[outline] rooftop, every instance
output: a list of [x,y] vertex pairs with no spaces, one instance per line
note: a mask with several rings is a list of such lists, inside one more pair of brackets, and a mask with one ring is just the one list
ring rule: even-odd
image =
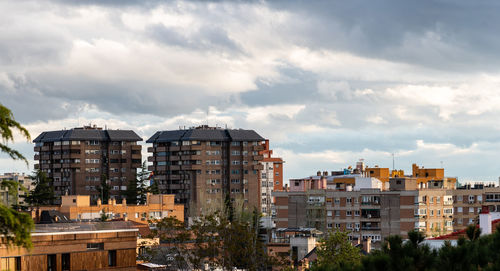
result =
[[224,129],[216,127],[202,126],[187,129],[179,130],[158,131],[151,137],[145,142],[149,143],[160,142],[185,141],[194,140],[227,141],[261,141],[266,140],[258,134],[253,130],[235,129]]
[[79,233],[96,232],[96,231],[103,232],[131,231],[139,231],[134,226],[132,222],[126,221],[112,221],[110,222],[77,222],[63,223],[41,224],[36,224],[35,228],[32,232],[33,236],[42,235],[69,234]]
[[142,138],[137,135],[134,131],[130,130],[103,130],[96,127],[92,128],[86,127],[80,128],[75,128],[68,130],[63,130],[42,132],[39,136],[34,139],[33,142],[52,142],[59,141],[82,140],[87,140],[110,141],[142,141]]

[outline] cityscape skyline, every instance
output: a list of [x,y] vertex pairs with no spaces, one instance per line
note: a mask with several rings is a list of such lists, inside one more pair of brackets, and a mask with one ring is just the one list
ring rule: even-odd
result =
[[[17,120],[29,129],[33,138],[45,130],[69,129],[90,123],[113,129],[134,129],[143,139],[160,130],[172,130],[206,124],[234,128],[253,129],[270,141],[274,154],[285,159],[284,180],[308,176],[319,170],[338,170],[364,158],[368,165],[392,168],[392,153],[396,154],[396,168],[409,171],[413,162],[431,168],[443,166],[450,175],[458,177],[460,181],[497,181],[500,174],[500,154],[495,151],[500,145],[496,121],[500,116],[500,110],[496,107],[500,82],[499,60],[495,51],[500,42],[495,37],[499,18],[490,15],[497,8],[485,5],[473,6],[464,1],[406,4],[390,1],[382,3],[346,2],[318,2],[313,4],[273,1],[226,2],[176,1],[167,3],[135,1],[117,4],[111,1],[82,3],[44,0],[0,3],[0,9],[12,11],[3,15],[0,45],[0,96],[4,105],[12,110]],[[29,170],[23,162],[15,162],[0,153],[0,172],[31,172],[33,168],[33,145],[17,137],[12,147],[21,151],[30,161]]]

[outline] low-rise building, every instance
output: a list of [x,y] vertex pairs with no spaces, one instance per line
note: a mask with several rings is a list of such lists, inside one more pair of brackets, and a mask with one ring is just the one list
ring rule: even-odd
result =
[[5,245],[0,243],[0,270],[48,270],[52,271],[59,270],[118,270],[129,271],[136,270],[136,261],[137,229],[131,226],[130,222],[120,221],[113,222],[90,222],[42,224],[37,224],[32,234],[33,249],[29,250],[22,248],[12,248],[8,249]]
[[102,204],[99,199],[96,205],[91,205],[91,201],[90,196],[80,196],[76,195],[62,196],[62,204],[59,206],[44,206],[33,210],[32,217],[37,221],[42,210],[57,210],[72,220],[95,220],[100,218],[104,214],[110,219],[121,219],[133,221],[141,223],[147,223],[149,219],[160,219],[166,217],[176,217],[179,221],[184,221],[184,206],[181,204],[175,204],[174,199],[175,195],[158,195],[148,194],[146,204],[142,205],[127,205],[125,198],[121,203],[117,203],[114,199],[110,199],[108,204]]

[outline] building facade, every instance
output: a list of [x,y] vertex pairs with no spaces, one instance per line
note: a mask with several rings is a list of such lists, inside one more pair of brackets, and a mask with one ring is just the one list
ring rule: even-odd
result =
[[132,130],[104,130],[95,126],[87,126],[68,130],[44,132],[34,139],[35,160],[39,163],[34,167],[44,172],[51,180],[51,184],[54,188],[57,201],[56,203],[60,203],[60,197],[65,194],[72,195],[90,195],[93,203],[101,196],[97,189],[101,186],[101,180],[104,179],[110,187],[110,196],[120,201],[126,189],[128,182],[136,177],[137,168],[141,168],[141,146],[136,143],[143,140]]
[[136,270],[136,251],[138,230],[129,223],[121,221],[115,222],[71,223],[37,224],[31,235],[33,246],[31,251],[21,248],[8,248],[0,242],[0,270],[18,270],[23,271],[42,270],[59,271],[86,270],[92,271],[97,270],[112,270],[129,271]]
[[196,128],[168,131],[159,131],[146,141],[154,145],[147,150],[151,155],[147,160],[153,164],[147,168],[154,173],[153,181],[157,183],[161,193],[176,194],[176,202],[185,205],[186,217],[196,216],[222,208],[227,194],[238,208],[256,208],[260,210],[261,195],[260,171],[264,168],[260,162],[264,158],[260,153],[264,148],[264,139],[253,130],[231,129],[224,129],[215,127],[201,126]]
[[7,188],[0,188],[0,202],[7,206],[16,205],[26,206],[25,199],[26,194],[34,189],[33,182],[30,176],[24,174],[14,173],[6,173],[0,176],[0,183],[3,181],[11,181],[15,182],[19,185],[17,191],[11,191]]
[[62,204],[59,206],[42,206],[32,211],[32,216],[37,222],[42,211],[46,210],[48,211],[53,210],[58,211],[71,220],[96,220],[100,219],[102,214],[106,214],[109,219],[121,219],[147,224],[149,219],[161,219],[167,217],[174,217],[180,221],[184,221],[184,205],[174,203],[174,195],[154,195],[148,193],[146,204],[142,205],[127,205],[125,198],[120,203],[113,199],[107,204],[102,204],[99,199],[96,204],[91,204],[90,196],[83,196],[78,195],[62,196]]
[[260,153],[263,155],[263,159],[259,162],[263,165],[263,169],[261,171],[261,212],[264,217],[270,217],[275,216],[276,213],[274,209],[274,205],[275,201],[272,195],[273,191],[283,191],[283,165],[284,161],[280,158],[276,157],[273,157],[273,151],[269,147],[269,142],[270,141],[266,140],[264,145],[265,149]]

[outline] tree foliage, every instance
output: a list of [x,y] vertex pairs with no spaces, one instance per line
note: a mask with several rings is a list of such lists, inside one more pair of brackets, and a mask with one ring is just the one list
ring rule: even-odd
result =
[[110,190],[111,188],[108,182],[107,176],[104,174],[102,174],[100,180],[100,186],[99,186],[95,189],[101,194],[99,194],[101,198],[102,204],[108,204],[109,199],[110,195]]
[[0,138],[3,140],[0,143],[0,151],[5,153],[9,155],[12,159],[17,160],[23,160],[28,164],[27,159],[18,151],[7,146],[8,141],[14,141],[14,137],[12,129],[16,130],[29,141],[30,137],[28,130],[15,120],[12,112],[6,107],[0,104]]
[[[33,222],[30,216],[19,212],[0,203],[0,237],[7,246],[16,245],[29,248],[32,246],[31,241],[31,231],[33,227]],[[6,107],[0,104],[0,151],[5,153],[15,160],[24,160],[28,166],[27,159],[18,151],[6,145],[7,143],[14,140],[13,129],[17,130],[24,137],[29,141],[30,137],[28,130],[15,120],[12,112]]]
[[[237,212],[232,213],[218,211],[210,214],[204,215],[194,220],[190,228],[185,227],[183,222],[178,221],[173,218],[165,218],[156,222],[155,236],[160,238],[162,243],[169,247],[170,259],[175,259],[177,268],[190,270],[197,269],[203,270],[207,268],[211,270],[218,268],[226,270],[238,269],[251,270],[267,270],[273,267],[284,267],[284,262],[280,259],[276,259],[267,255],[263,241],[259,238],[260,220],[260,215],[255,209],[253,213]],[[151,259],[154,263],[154,255]]]
[[25,198],[26,202],[33,206],[52,205],[55,199],[53,186],[51,186],[50,181],[47,177],[45,173],[37,169],[31,177],[34,181],[35,189]]
[[336,269],[341,268],[344,266],[353,266],[360,263],[360,249],[352,245],[348,238],[348,232],[336,230],[329,230],[323,238],[320,239],[316,251],[318,258],[316,265],[317,270],[325,269]]
[[146,165],[146,161],[144,161],[141,168],[140,172],[136,174],[136,178],[129,181],[127,186],[126,197],[128,204],[145,204],[147,200],[147,195],[146,195],[149,190],[146,184],[149,174]]

